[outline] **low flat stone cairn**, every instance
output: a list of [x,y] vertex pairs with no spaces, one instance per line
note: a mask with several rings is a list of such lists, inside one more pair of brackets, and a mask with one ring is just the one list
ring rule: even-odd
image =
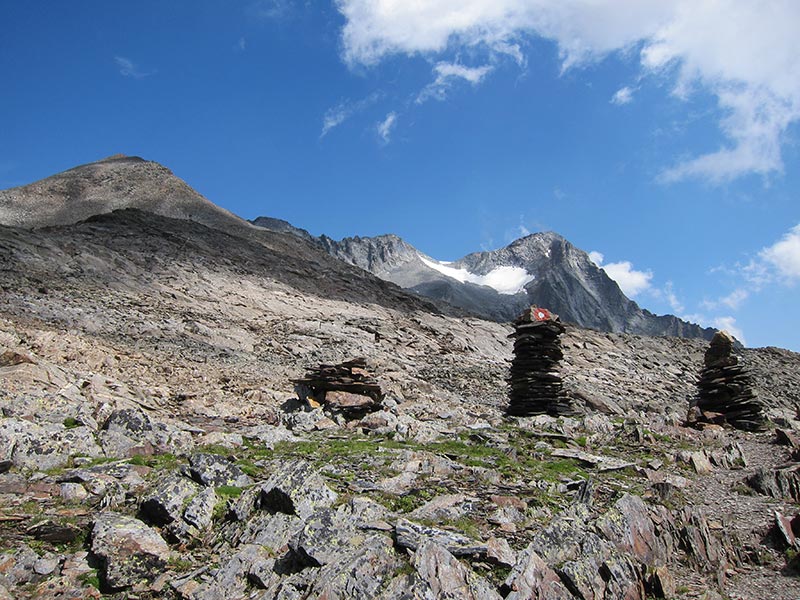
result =
[[739,358],[735,353],[735,340],[728,332],[720,331],[713,338],[704,356],[704,366],[698,382],[697,417],[699,421],[710,423],[728,423],[736,428],[751,431],[761,429],[765,423],[763,408],[752,385],[750,377],[743,365],[739,364]]
[[313,407],[320,406],[347,414],[359,414],[378,409],[384,395],[379,384],[369,372],[366,359],[359,358],[335,365],[323,364],[307,372],[304,378],[292,380],[299,398]]
[[514,357],[508,379],[510,402],[506,413],[515,416],[525,416],[543,414],[554,416],[574,414],[573,406],[563,387],[558,365],[563,356],[559,337],[565,330],[557,315],[538,307],[531,307],[514,321],[515,332],[508,337],[514,338]]

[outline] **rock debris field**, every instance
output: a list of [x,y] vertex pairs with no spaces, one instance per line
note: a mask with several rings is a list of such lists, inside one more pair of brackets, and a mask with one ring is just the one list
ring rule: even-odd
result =
[[[746,349],[739,354],[768,421],[756,432],[714,423],[686,426],[707,348],[705,341],[606,334],[565,325],[557,369],[574,415],[508,416],[513,327],[445,313],[370,278],[353,285],[352,273],[278,233],[257,242],[147,213],[125,211],[72,225],[32,231],[0,228],[0,598],[303,599],[307,598],[610,599],[678,598],[795,600],[800,597],[794,518],[800,510],[799,454],[800,355],[777,349]],[[362,388],[319,391],[338,376]],[[311,393],[297,394],[296,381],[306,382]],[[361,408],[345,393],[370,399]]]

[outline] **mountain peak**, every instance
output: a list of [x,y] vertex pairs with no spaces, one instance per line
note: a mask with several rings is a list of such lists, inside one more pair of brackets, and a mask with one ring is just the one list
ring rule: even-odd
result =
[[226,230],[250,226],[244,220],[213,204],[163,165],[140,157],[116,154],[92,163],[83,164],[27,185],[0,191],[0,224],[26,228],[33,228],[74,224],[93,216],[123,209],[133,208],[167,217],[195,221],[208,226]]

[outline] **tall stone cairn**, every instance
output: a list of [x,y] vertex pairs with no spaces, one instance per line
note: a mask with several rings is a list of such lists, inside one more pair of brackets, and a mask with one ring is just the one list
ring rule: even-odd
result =
[[713,338],[704,356],[704,366],[698,382],[697,415],[698,420],[711,423],[728,423],[736,428],[751,431],[761,429],[765,423],[763,407],[757,397],[757,392],[753,389],[750,377],[743,365],[739,364],[739,357],[734,353],[735,339],[728,333],[720,330]]
[[508,337],[514,338],[514,354],[508,379],[510,400],[507,413],[514,416],[527,416],[545,413],[554,416],[574,414],[572,404],[563,387],[558,365],[563,356],[559,337],[565,330],[558,317],[545,309],[532,306],[513,322],[516,331]]

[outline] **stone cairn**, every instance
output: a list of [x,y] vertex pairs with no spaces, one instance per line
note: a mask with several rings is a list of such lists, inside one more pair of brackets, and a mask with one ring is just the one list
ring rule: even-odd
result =
[[558,363],[563,357],[559,337],[565,330],[558,317],[545,309],[532,306],[513,322],[516,331],[508,337],[514,338],[514,355],[508,380],[510,402],[506,413],[515,416],[527,416],[547,413],[552,416],[574,414],[571,402],[563,388],[561,377],[558,370]]
[[735,339],[728,332],[720,331],[715,334],[704,356],[704,366],[698,382],[698,394],[695,415],[699,421],[719,424],[727,422],[735,428],[751,431],[761,429],[765,422],[763,408],[751,383],[750,377],[743,366],[739,364],[739,358],[734,352]]
[[367,361],[363,358],[359,358],[335,365],[323,364],[307,372],[304,378],[292,380],[300,400],[306,402],[313,408],[322,407],[335,412],[339,412],[348,417],[356,417],[378,409],[384,395],[379,384],[367,369]]

